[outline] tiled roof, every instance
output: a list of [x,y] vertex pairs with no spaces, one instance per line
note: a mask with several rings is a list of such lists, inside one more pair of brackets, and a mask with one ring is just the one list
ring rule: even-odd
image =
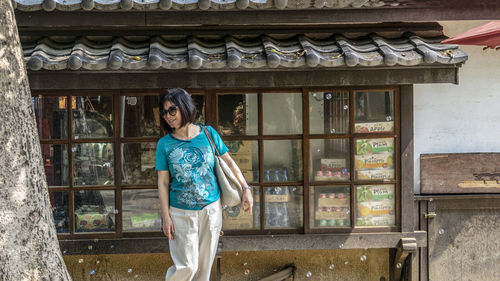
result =
[[253,8],[254,9],[284,9],[327,8],[339,9],[340,8],[366,8],[372,7],[377,8],[384,7],[399,7],[412,6],[415,0],[13,0],[14,5],[18,10],[25,11],[34,11],[41,10],[50,11],[57,10],[64,11],[87,10],[101,10],[105,11],[114,10],[166,10],[170,9],[185,10],[201,9],[202,10],[212,9],[216,10],[239,9]]
[[467,60],[467,55],[455,45],[442,45],[438,43],[445,37],[422,38],[414,34],[407,34],[391,39],[375,34],[349,39],[343,35],[334,34],[313,39],[303,34],[284,37],[265,35],[250,37],[240,37],[228,36],[223,38],[215,36],[201,37],[169,37],[165,36],[143,37],[139,36],[115,37],[63,37],[21,38],[23,47],[25,61],[29,70],[65,70],[101,70],[105,69],[120,70],[189,69],[244,69],[289,68],[380,67],[460,64]]

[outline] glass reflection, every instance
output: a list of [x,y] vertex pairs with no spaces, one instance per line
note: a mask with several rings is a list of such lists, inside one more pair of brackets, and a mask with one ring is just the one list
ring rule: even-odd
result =
[[354,93],[355,133],[392,132],[394,129],[394,108],[393,91],[359,91]]
[[357,205],[356,222],[357,226],[395,226],[395,204],[394,185],[361,185],[356,187],[356,207]]
[[337,92],[333,91],[331,92],[312,92],[309,94],[310,118],[310,134],[345,134],[349,132],[349,92]]
[[263,96],[263,133],[268,135],[291,134],[302,134],[302,93],[264,93]]
[[345,181],[350,179],[349,143],[349,139],[319,139],[315,140],[310,140],[311,155],[310,170],[310,178],[316,181]]
[[67,100],[66,96],[58,97],[50,97],[40,96],[32,99],[37,125],[37,129],[40,139],[67,139]]
[[109,143],[81,143],[73,145],[73,163],[74,185],[80,186],[87,185],[114,185],[114,157],[113,144]]
[[113,136],[113,126],[112,117],[113,111],[112,96],[76,96],[76,108],[72,110],[73,125],[73,135],[75,139],[88,138],[107,138]]
[[223,210],[223,230],[239,230],[260,229],[260,217],[259,194],[258,187],[252,187],[253,191],[254,204],[253,209],[253,213],[250,213],[243,211],[239,205],[231,208],[227,208]]
[[395,179],[394,161],[394,138],[374,138],[372,139],[356,139],[355,144],[356,149],[355,158],[355,163],[356,179],[361,180],[374,180]]
[[158,198],[158,190],[123,190],[123,231],[161,231],[161,217],[160,210],[161,210]]
[[45,173],[48,186],[68,186],[68,176],[69,172],[68,165],[68,158],[67,145],[59,144],[42,144],[41,147]]
[[155,170],[155,157],[156,143],[127,143],[122,145],[122,183],[132,185],[149,185],[156,184],[157,180],[157,174]]
[[115,208],[115,204],[114,191],[108,190],[79,190],[75,192],[75,232],[109,232],[115,230],[115,216],[114,212]]
[[350,226],[351,225],[350,218],[350,190],[349,186],[315,186],[310,189],[310,207],[311,227],[320,228],[326,228]]
[[[264,140],[264,181],[267,182],[274,181],[272,182],[287,181],[297,181],[302,180],[303,176],[302,151],[302,140]],[[275,175],[276,171],[278,174],[277,178]]]
[[192,95],[192,98],[194,103],[197,110],[197,116],[195,122],[198,123],[204,123],[205,121],[205,96],[203,95]]
[[57,233],[69,233],[69,192],[49,192],[49,198],[52,209],[54,222]]
[[255,135],[259,132],[257,131],[258,119],[258,105],[257,94],[227,94],[218,96],[218,106],[219,132],[223,135]]
[[265,200],[264,204],[265,208],[265,228],[296,228],[301,227],[303,223],[302,216],[302,206],[303,190],[301,186],[279,186],[265,187]]
[[156,136],[160,136],[160,120],[158,102],[160,96],[120,96],[120,108],[121,110],[120,115],[121,137],[135,137]]
[[258,182],[259,179],[258,174],[258,159],[259,156],[258,151],[258,141],[250,141],[238,140],[236,141],[226,141],[225,143],[229,150],[229,154],[238,166],[241,171],[247,182]]

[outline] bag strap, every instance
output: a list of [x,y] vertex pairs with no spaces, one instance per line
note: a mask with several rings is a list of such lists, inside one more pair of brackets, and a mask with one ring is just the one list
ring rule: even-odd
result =
[[214,154],[220,157],[220,155],[210,135],[210,134],[206,128],[206,126],[203,126],[204,131],[206,136],[209,141],[213,151],[214,151]]

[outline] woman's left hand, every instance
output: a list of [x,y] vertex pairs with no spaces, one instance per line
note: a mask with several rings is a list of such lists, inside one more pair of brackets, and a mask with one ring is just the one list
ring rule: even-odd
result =
[[241,205],[241,209],[242,209],[246,212],[252,213],[253,205],[253,198],[250,189],[244,189],[242,199]]

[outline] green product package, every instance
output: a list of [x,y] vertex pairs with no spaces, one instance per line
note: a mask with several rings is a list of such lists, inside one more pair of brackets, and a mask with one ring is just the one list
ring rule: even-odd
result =
[[394,187],[391,185],[368,185],[364,186],[357,186],[357,202],[376,201],[386,200],[390,200],[394,198],[394,190],[393,192]]
[[384,138],[382,139],[360,139],[356,140],[356,154],[359,155],[371,154],[388,153],[392,153],[394,149],[394,138]]
[[154,227],[155,223],[158,219],[158,213],[140,213],[142,214],[132,215],[130,217],[132,223],[132,227]]

